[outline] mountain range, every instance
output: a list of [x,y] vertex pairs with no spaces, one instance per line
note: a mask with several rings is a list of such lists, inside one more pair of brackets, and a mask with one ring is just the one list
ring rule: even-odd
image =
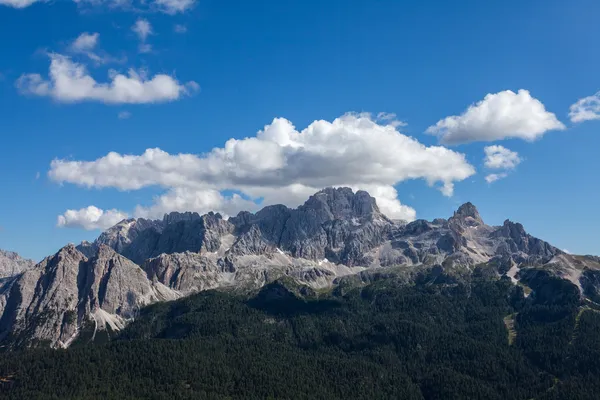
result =
[[0,345],[7,349],[36,346],[66,348],[85,332],[95,338],[98,332],[109,335],[122,329],[138,316],[141,308],[152,303],[173,300],[209,289],[227,290],[242,293],[251,292],[285,276],[316,291],[343,285],[360,285],[392,276],[410,284],[423,271],[434,277],[443,273],[462,283],[468,283],[474,273],[511,281],[530,293],[529,283],[540,270],[557,277],[569,280],[579,288],[581,297],[597,301],[600,296],[600,257],[571,255],[527,233],[521,224],[507,220],[500,226],[490,226],[484,223],[475,206],[470,203],[463,204],[449,219],[419,220],[409,223],[391,220],[381,213],[374,198],[364,191],[353,192],[350,188],[327,188],[313,195],[302,205],[295,209],[280,205],[267,206],[256,213],[244,212],[226,219],[216,212],[203,215],[191,212],[166,214],[162,220],[127,219],[103,232],[95,241],[66,246],[37,264],[11,253],[0,252]]

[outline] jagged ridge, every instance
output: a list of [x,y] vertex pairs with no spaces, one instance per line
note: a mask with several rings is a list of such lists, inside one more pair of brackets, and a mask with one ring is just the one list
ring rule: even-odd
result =
[[360,281],[370,280],[369,276],[385,276],[398,270],[405,271],[408,282],[415,270],[422,268],[469,273],[475,265],[490,265],[492,275],[506,276],[516,282],[521,268],[539,265],[576,283],[584,293],[600,293],[600,279],[595,274],[600,265],[591,258],[567,255],[551,245],[526,233],[522,225],[507,220],[500,228],[486,225],[473,204],[465,203],[449,219],[419,220],[407,224],[390,220],[381,213],[374,198],[364,191],[353,192],[350,188],[328,188],[317,193],[296,210],[280,205],[266,207],[256,213],[242,212],[226,221],[220,214],[172,213],[157,221],[142,219],[126,219],[103,233],[95,242],[65,247],[30,270],[14,277],[0,289],[0,305],[5,305],[0,323],[0,336],[22,345],[46,339],[53,347],[68,346],[85,324],[94,323],[94,329],[118,329],[136,315],[136,310],[146,304],[214,288],[237,290],[255,289],[282,277],[288,277],[317,289],[334,285],[343,277],[360,274]]

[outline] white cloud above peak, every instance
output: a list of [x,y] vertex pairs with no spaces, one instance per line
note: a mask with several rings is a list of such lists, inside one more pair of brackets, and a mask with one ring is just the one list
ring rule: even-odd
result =
[[484,161],[487,168],[494,169],[513,169],[522,161],[517,152],[512,151],[502,146],[498,145],[491,146],[484,147],[484,152],[486,156]]
[[99,83],[91,76],[83,65],[72,61],[69,57],[54,53],[49,55],[51,61],[48,79],[44,79],[40,74],[25,74],[18,79],[16,84],[21,93],[25,94],[48,97],[60,102],[72,102],[95,101],[110,104],[132,104],[153,103],[173,101],[197,91],[199,87],[193,80],[184,84],[180,83],[173,77],[163,74],[158,74],[149,79],[143,71],[129,70],[127,76],[115,71],[109,71],[110,82],[104,83]]
[[579,123],[590,120],[596,120],[600,119],[600,92],[597,92],[596,94],[580,99],[577,102],[570,106],[570,110],[569,115],[571,122],[575,123]]
[[508,173],[494,173],[486,175],[485,179],[488,184],[490,184],[496,181],[504,178],[508,176]]
[[428,147],[401,133],[394,126],[381,124],[366,114],[346,114],[330,122],[322,120],[315,121],[299,132],[288,119],[276,118],[255,135],[244,139],[229,139],[222,148],[216,148],[206,154],[171,154],[159,149],[148,149],[140,155],[129,155],[112,152],[93,161],[84,161],[56,159],[51,164],[49,178],[58,183],[70,183],[89,188],[116,188],[120,190],[138,190],[146,187],[157,186],[167,190],[163,195],[155,199],[153,205],[138,207],[135,214],[148,217],[161,217],[163,213],[171,211],[216,211],[229,215],[244,209],[258,208],[257,200],[262,199],[261,205],[281,203],[296,207],[318,190],[330,186],[344,186],[367,190],[376,197],[383,212],[392,218],[411,220],[415,218],[415,210],[400,203],[395,187],[397,183],[413,179],[422,179],[446,195],[452,195],[455,182],[461,181],[476,173],[463,154],[438,146]]
[[480,141],[493,141],[511,138],[518,138],[529,141],[533,141],[544,135],[549,130],[564,130],[565,126],[557,118],[554,114],[546,110],[544,104],[530,95],[529,91],[522,89],[515,93],[509,90],[486,95],[484,99],[471,106],[461,115],[446,117],[427,129],[426,133],[438,136],[441,143],[452,145]]
[[128,214],[114,209],[105,211],[94,206],[90,206],[77,210],[68,210],[63,214],[58,216],[57,221],[57,227],[78,228],[89,230],[99,229],[104,230],[116,224],[124,219],[128,218]]
[[484,147],[485,158],[484,163],[485,167],[489,169],[499,170],[503,170],[503,172],[492,173],[487,175],[484,179],[490,184],[500,179],[502,179],[508,176],[508,172],[516,168],[522,161],[522,160],[518,153],[499,145],[493,145]]

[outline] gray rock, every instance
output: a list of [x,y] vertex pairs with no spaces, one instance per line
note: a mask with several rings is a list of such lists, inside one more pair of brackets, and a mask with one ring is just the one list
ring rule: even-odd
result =
[[32,346],[46,343],[52,347],[67,347],[77,336],[82,326],[87,323],[94,323],[94,329],[105,329],[109,327],[114,330],[122,328],[128,318],[132,318],[141,307],[156,301],[162,301],[177,298],[177,293],[158,284],[150,282],[142,269],[107,246],[101,244],[94,258],[89,259],[72,245],[68,245],[53,256],[48,257],[32,269],[27,270],[11,283],[0,325],[0,338],[5,339],[11,346]]
[[169,287],[185,294],[219,287],[223,279],[222,271],[219,265],[213,260],[197,253],[189,252],[184,253],[164,254],[146,261],[142,267],[150,281],[157,281]]
[[35,265],[34,261],[20,257],[17,253],[13,252],[6,251],[0,250],[0,278],[4,278],[14,276],[20,274],[26,270],[31,268]]

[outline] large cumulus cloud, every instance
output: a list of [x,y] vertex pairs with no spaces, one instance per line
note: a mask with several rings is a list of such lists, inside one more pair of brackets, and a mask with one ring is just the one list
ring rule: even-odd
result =
[[55,182],[68,183],[90,188],[115,188],[126,191],[158,186],[167,190],[149,206],[138,206],[134,214],[149,217],[160,217],[163,213],[176,210],[217,211],[230,215],[242,209],[250,209],[267,204],[282,203],[291,206],[298,206],[311,194],[326,186],[349,186],[355,189],[366,189],[376,197],[382,209],[390,218],[415,219],[415,210],[400,203],[394,184],[411,179],[421,179],[447,196],[453,195],[454,183],[473,175],[475,171],[462,154],[440,146],[425,146],[413,138],[402,134],[395,123],[379,122],[368,114],[348,113],[332,121],[316,120],[303,130],[297,130],[289,119],[277,118],[255,135],[241,140],[230,139],[221,147],[204,154],[179,153],[171,154],[159,149],[149,149],[138,155],[111,153],[92,161],[54,159],[48,176]]

